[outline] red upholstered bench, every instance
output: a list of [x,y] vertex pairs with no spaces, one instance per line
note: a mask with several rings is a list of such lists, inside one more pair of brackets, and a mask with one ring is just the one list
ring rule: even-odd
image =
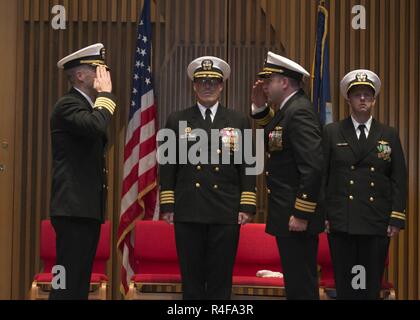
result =
[[136,222],[135,228],[134,245],[134,257],[135,261],[134,274],[131,281],[129,292],[127,296],[128,299],[139,299],[143,300],[154,299],[181,299],[181,278],[179,268],[175,242],[174,227],[163,221],[145,221],[141,220]]
[[[135,236],[134,249],[135,269],[127,299],[177,299],[181,298],[182,287],[175,242],[174,227],[162,221],[137,221],[135,228]],[[276,278],[256,278],[257,271],[262,270],[281,271],[280,261],[275,238],[265,233],[265,224],[249,224],[242,228],[236,261],[234,269],[233,290],[235,296],[280,296],[284,294],[283,280]]]
[[[161,221],[157,222],[151,221],[137,221],[135,228],[134,256],[136,265],[130,286],[128,298],[135,299],[181,299],[181,280],[178,263],[173,226]],[[277,298],[285,296],[284,283],[283,278],[260,278],[255,275],[260,270],[270,270],[276,272],[282,272],[281,262],[275,238],[265,233],[265,224],[248,224],[241,229],[239,245],[234,268],[233,281],[233,298],[243,298],[247,297],[258,298]],[[321,298],[328,299],[328,289],[332,292],[335,288],[333,268],[326,234],[321,233],[319,239],[318,264],[321,270],[320,285]],[[395,293],[392,284],[384,282],[381,296],[390,299],[395,298]]]
[[279,253],[275,237],[270,235],[265,232],[265,224],[251,223],[241,227],[240,239],[234,268],[233,285],[233,293],[235,297],[243,298],[245,296],[251,296],[254,298],[284,297],[285,295],[283,278],[265,278],[257,277],[256,274],[259,270],[268,270],[276,272],[282,272],[282,270]]
[[[318,264],[321,270],[320,284],[320,293],[321,299],[331,299],[331,297],[335,297],[335,283],[333,266],[331,258],[328,240],[328,237],[326,233],[321,233],[319,237],[318,260]],[[393,284],[384,280],[382,284],[381,297],[382,299],[391,300],[395,300],[396,298],[395,290]],[[390,260],[386,259],[386,268],[388,265]]]
[[[42,272],[35,275],[30,292],[30,300],[39,300],[48,299],[49,292],[51,288],[52,275],[51,271],[56,262],[56,237],[55,232],[49,219],[41,221],[40,240],[40,257],[43,264]],[[106,300],[107,294],[108,278],[106,274],[106,264],[110,255],[110,222],[106,221],[101,227],[100,238],[93,267],[93,271],[91,275],[91,282],[89,299],[96,300]]]

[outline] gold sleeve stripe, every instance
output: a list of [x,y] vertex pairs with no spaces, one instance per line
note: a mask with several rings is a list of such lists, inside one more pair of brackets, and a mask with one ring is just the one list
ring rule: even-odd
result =
[[406,218],[404,217],[399,216],[391,215],[391,218],[396,218],[397,219],[404,220],[405,222]]
[[160,203],[161,205],[166,204],[174,204],[175,202],[176,201],[172,201],[166,200],[168,201],[164,200],[166,201],[160,201]]
[[267,125],[273,118],[274,116],[274,110],[270,107],[269,113],[263,118],[261,119],[257,119],[256,121],[258,125],[263,126]]
[[108,98],[100,97],[95,101],[94,109],[95,108],[105,108],[112,114],[114,113],[116,106],[115,102]]
[[100,107],[98,106],[106,107],[111,108],[109,109],[115,110],[116,105],[111,101],[113,100],[108,99],[98,98],[95,102],[95,107]]
[[314,209],[310,209],[305,207],[300,206],[299,204],[295,204],[295,209],[297,209],[297,210],[309,213],[314,213],[315,211]]
[[263,126],[267,125],[272,119],[274,116],[274,112],[270,107],[270,110],[268,114],[263,118],[261,119],[257,119],[257,121],[256,121],[258,125]]
[[101,97],[97,98],[95,102],[99,102],[108,104],[113,107],[115,108],[116,107],[116,103],[112,100],[108,98],[104,97]]
[[99,100],[101,101],[97,102],[97,106],[106,108],[107,109],[111,112],[114,112],[115,110],[115,106],[111,104],[107,101]]
[[301,206],[299,207],[305,208],[309,210],[315,210],[316,208],[316,206],[310,206],[302,204],[298,202],[295,203],[296,206]]
[[256,197],[256,196],[255,192],[254,194],[250,193],[242,193],[242,195],[240,196],[245,197],[243,196],[252,197]]
[[396,212],[392,212],[391,217],[392,218],[397,218],[402,220],[406,220],[406,216],[403,214]]
[[406,216],[406,214],[402,212],[392,211],[392,214],[401,215],[402,216]]
[[304,209],[309,210],[311,212],[315,212],[315,210],[316,208],[304,206],[300,204],[296,203],[295,204],[295,208]]
[[298,201],[302,203],[302,204],[311,205],[311,206],[314,205],[316,206],[317,204],[316,202],[312,202],[305,200],[304,200],[300,198],[296,198],[296,201]]
[[394,213],[390,214],[393,216],[397,216],[404,217],[404,218],[407,216],[400,214]]
[[241,193],[241,197],[240,204],[243,205],[249,205],[256,206],[256,194],[255,192],[245,191]]
[[109,106],[102,105],[98,105],[94,107],[96,108],[94,109],[102,110],[100,109],[105,109],[109,111],[112,115],[113,114],[115,110],[109,107]]
[[97,98],[95,102],[102,104],[104,104],[108,105],[113,108],[117,107],[116,106],[115,102],[108,98],[100,97],[98,98]]
[[296,204],[297,203],[307,206],[312,207],[316,207],[317,205],[317,203],[313,202],[306,201],[299,198],[297,198],[296,200]]
[[174,197],[174,193],[166,193],[164,194],[160,194],[161,197]]
[[106,108],[112,111],[115,111],[115,107],[111,105],[107,102],[105,102],[101,101],[100,104],[101,105]]
[[166,197],[160,197],[160,201],[169,200],[175,200],[175,198],[173,197],[168,196]]
[[256,202],[241,201],[240,204],[243,205],[249,205],[256,206]]
[[159,194],[162,196],[171,196],[175,195],[175,192],[173,191],[163,191]]
[[256,196],[250,196],[244,195],[240,197],[242,198],[240,199],[243,199],[256,200]]
[[175,192],[172,190],[168,190],[164,191],[161,191],[160,194],[160,204],[174,204],[175,202]]
[[241,200],[251,200],[256,201],[256,197],[247,196],[243,196],[242,195]]
[[104,108],[110,112],[112,115],[113,113],[115,111],[108,106],[102,105],[98,105],[100,106],[96,106],[95,109],[99,109],[99,110]]

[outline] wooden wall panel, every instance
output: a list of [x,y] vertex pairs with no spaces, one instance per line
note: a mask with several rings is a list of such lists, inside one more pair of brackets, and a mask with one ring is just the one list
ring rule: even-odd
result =
[[[49,132],[49,118],[55,101],[69,88],[66,80],[55,64],[61,57],[83,46],[100,41],[106,45],[115,89],[119,99],[119,108],[111,124],[108,157],[110,191],[107,216],[113,224],[112,255],[108,268],[112,285],[112,298],[118,298],[120,256],[115,246],[120,204],[124,140],[131,88],[131,72],[137,20],[142,6],[143,0],[18,0],[21,37],[18,47],[22,53],[17,64],[18,90],[14,132],[16,141],[15,158],[13,229],[12,296],[19,299],[26,296],[33,274],[41,268],[38,256],[39,222],[48,216],[51,174],[51,156]],[[233,70],[231,78],[226,85],[223,100],[229,107],[248,112],[251,86],[268,49],[283,54],[301,63],[307,70],[311,69],[314,48],[317,4],[312,0],[152,0],[153,40],[153,69],[159,116],[159,125],[163,125],[169,112],[190,106],[193,101],[192,89],[186,74],[186,67],[193,58],[206,54],[217,55],[229,61]],[[408,227],[391,245],[388,278],[397,285],[398,297],[404,299],[420,299],[419,261],[420,251],[419,201],[418,196],[420,190],[419,129],[420,115],[418,110],[420,86],[419,41],[420,4],[415,0],[363,0],[359,3],[367,6],[367,30],[351,30],[351,8],[360,2],[355,0],[326,0],[330,13],[330,52],[331,88],[335,120],[344,119],[350,112],[339,92],[339,82],[345,73],[355,68],[369,68],[377,72],[383,81],[383,88],[374,111],[375,118],[397,128],[402,140],[410,173],[409,179]],[[58,31],[50,27],[51,9],[54,4],[65,4],[68,16],[67,29]],[[266,219],[266,195],[260,187],[257,222]],[[258,177],[258,186],[264,186],[264,177]]]
[[13,251],[13,231],[11,227],[14,221],[13,208],[14,195],[13,184],[15,170],[14,151],[14,127],[15,117],[14,106],[16,102],[18,89],[16,84],[17,52],[17,42],[18,6],[14,3],[11,4],[5,0],[0,0],[0,6],[8,5],[4,9],[0,11],[0,37],[8,46],[0,49],[0,68],[2,71],[0,74],[0,182],[0,286],[0,300],[6,299],[10,299],[11,295],[12,287],[11,275],[13,271],[12,265]]

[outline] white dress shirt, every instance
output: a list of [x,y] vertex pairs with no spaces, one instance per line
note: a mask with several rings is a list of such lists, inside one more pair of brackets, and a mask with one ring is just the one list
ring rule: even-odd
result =
[[365,133],[367,139],[370,131],[370,130],[373,118],[372,115],[366,123],[360,123],[355,120],[353,116],[351,116],[352,121],[356,132],[357,138],[359,139],[361,132],[359,128],[357,128],[361,125],[365,125]]
[[[213,122],[218,109],[219,103],[218,101],[216,104],[209,108],[211,111],[211,121]],[[205,120],[206,115],[206,111],[208,108],[202,105],[198,102],[197,103],[197,104],[204,120]]]

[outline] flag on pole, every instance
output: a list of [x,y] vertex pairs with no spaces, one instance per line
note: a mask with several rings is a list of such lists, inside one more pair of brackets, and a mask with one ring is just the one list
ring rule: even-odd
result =
[[325,6],[325,1],[321,0],[318,9],[316,43],[312,68],[311,91],[311,95],[312,101],[315,111],[319,113],[322,124],[326,124],[332,122],[332,113],[331,102],[330,85],[329,62],[329,52],[328,29],[328,12]]
[[137,219],[158,219],[157,202],[157,172],[156,149],[156,112],[151,67],[151,51],[152,29],[150,15],[150,0],[145,0],[137,31],[137,35],[134,64],[133,68],[131,102],[124,151],[124,169],[120,218],[118,230],[118,240],[117,244],[122,253],[121,282],[121,291],[125,296],[128,291],[131,278],[136,270],[136,263],[133,258],[134,228]]

